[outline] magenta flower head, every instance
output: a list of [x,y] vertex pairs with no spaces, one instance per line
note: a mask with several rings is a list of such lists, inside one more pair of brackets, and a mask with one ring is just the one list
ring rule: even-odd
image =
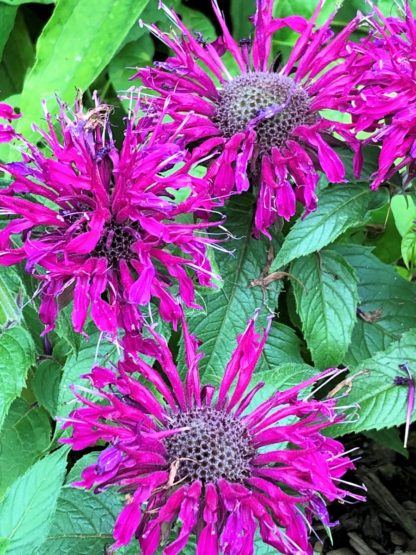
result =
[[[9,142],[13,139],[15,135],[15,131],[11,125],[7,124],[0,123],[0,143]],[[15,113],[12,107],[4,103],[0,103],[0,121],[4,119],[10,121],[19,118],[20,114]]]
[[358,43],[351,43],[351,74],[358,84],[354,93],[351,111],[357,132],[364,131],[371,134],[365,142],[381,145],[378,169],[373,175],[372,188],[377,189],[381,183],[406,166],[410,171],[411,177],[415,177],[416,167],[416,83],[415,79],[416,65],[416,21],[411,11],[410,4],[406,1],[403,18],[385,17],[379,9],[373,5],[373,17],[369,18],[370,34]]
[[[139,72],[144,84],[160,95],[151,102],[161,107],[170,96],[169,114],[174,120],[173,126],[183,126],[184,139],[188,144],[197,145],[195,156],[213,156],[208,173],[213,185],[213,195],[220,198],[245,191],[254,183],[260,186],[254,227],[265,235],[278,216],[289,220],[295,213],[297,199],[306,207],[306,214],[315,209],[317,200],[315,192],[319,171],[324,172],[330,182],[342,182],[345,178],[344,164],[332,146],[342,144],[341,137],[358,152],[358,146],[348,124],[333,120],[323,114],[324,109],[345,113],[348,106],[348,92],[353,85],[348,66],[344,61],[349,37],[359,24],[359,15],[334,37],[330,27],[334,14],[320,27],[314,25],[325,0],[320,0],[310,22],[298,15],[274,20],[272,16],[274,0],[257,0],[257,9],[253,19],[253,38],[236,42],[230,34],[216,0],[211,0],[223,35],[209,45],[199,36],[194,37],[174,12],[162,6],[181,36],[170,36],[151,24],[148,28],[174,52],[173,56]],[[276,70],[271,56],[273,34],[284,28],[300,34],[285,65]],[[233,58],[232,70],[226,65],[223,55]],[[355,170],[359,171],[359,159],[357,154]]]
[[172,136],[167,140],[159,140],[157,129],[149,135],[147,118],[135,121],[134,114],[127,122],[122,146],[118,149],[113,141],[109,121],[110,107],[97,102],[96,107],[85,114],[78,102],[74,117],[61,105],[59,133],[54,130],[50,116],[46,113],[49,130],[40,132],[49,149],[40,150],[19,136],[25,152],[21,162],[2,164],[1,168],[12,176],[13,183],[0,193],[0,206],[2,213],[12,216],[11,221],[0,233],[0,264],[8,265],[25,262],[26,270],[40,280],[41,305],[40,316],[48,331],[54,327],[61,294],[73,299],[73,324],[78,333],[82,331],[90,307],[93,321],[100,330],[114,334],[119,326],[130,333],[138,328],[142,319],[140,307],[145,307],[152,298],[157,299],[160,316],[167,321],[176,323],[182,312],[180,300],[189,307],[196,307],[193,274],[202,286],[211,286],[212,273],[206,247],[215,241],[207,236],[207,219],[200,223],[191,217],[197,212],[206,214],[210,204],[204,180],[190,175],[191,164]]
[[330,369],[286,391],[277,392],[255,407],[253,400],[264,384],[249,385],[266,339],[267,329],[260,337],[252,319],[241,336],[218,388],[211,385],[200,386],[197,343],[183,324],[187,371],[183,382],[164,339],[151,329],[153,340],[143,340],[143,353],[155,357],[161,370],[156,370],[138,356],[130,355],[113,370],[96,366],[88,376],[93,388],[73,388],[82,405],[71,413],[63,428],[72,427],[72,436],[61,440],[77,450],[93,447],[101,440],[111,444],[98,455],[97,463],[83,470],[81,481],[73,485],[94,489],[98,493],[114,485],[129,495],[129,501],[117,519],[114,531],[115,547],[126,545],[135,537],[139,540],[142,555],[152,555],[163,545],[165,555],[181,554],[192,533],[196,536],[197,555],[222,553],[228,555],[252,554],[255,533],[259,532],[263,541],[285,554],[310,555],[313,551],[308,539],[313,518],[319,519],[327,527],[330,523],[325,501],[343,500],[348,497],[363,499],[344,490],[342,476],[354,466],[339,442],[322,434],[327,427],[342,420],[334,399],[319,401],[307,397],[299,399],[299,393],[322,378],[336,375],[340,370]]

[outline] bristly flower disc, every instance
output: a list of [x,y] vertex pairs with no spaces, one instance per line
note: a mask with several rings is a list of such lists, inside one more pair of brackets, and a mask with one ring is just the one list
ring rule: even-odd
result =
[[[223,202],[230,194],[244,192],[252,185],[259,185],[255,230],[268,235],[270,227],[279,216],[289,220],[295,213],[297,200],[305,206],[305,214],[315,209],[317,200],[315,191],[320,172],[324,173],[330,182],[345,181],[345,167],[334,146],[347,145],[355,150],[355,173],[360,171],[359,143],[345,117],[350,106],[349,94],[355,83],[351,77],[348,57],[350,36],[360,23],[361,16],[356,16],[336,37],[330,28],[335,12],[321,27],[315,25],[325,0],[320,0],[310,22],[300,16],[272,18],[274,0],[257,0],[257,9],[253,19],[253,38],[236,42],[231,35],[216,0],[211,1],[223,34],[212,43],[206,43],[198,33],[195,37],[174,12],[162,5],[178,34],[163,33],[153,24],[148,28],[173,51],[174,55],[163,62],[156,62],[153,67],[141,69],[138,74],[148,88],[159,95],[148,100],[160,110],[169,97],[168,113],[173,120],[172,127],[181,129],[184,142],[194,150],[194,155],[208,158],[209,169],[207,176],[212,180],[212,195]],[[276,69],[272,59],[272,38],[281,29],[289,29],[300,35],[291,52],[286,64]],[[338,117],[330,118],[329,111],[338,111]],[[233,70],[225,59],[233,58]]]
[[101,440],[110,443],[98,457],[97,462],[83,471],[81,480],[73,485],[94,489],[97,494],[114,485],[129,495],[129,501],[117,519],[114,530],[115,548],[126,545],[136,536],[143,555],[153,555],[161,546],[165,555],[181,554],[192,534],[196,536],[197,555],[253,555],[255,533],[279,552],[290,555],[311,555],[313,550],[309,540],[313,519],[319,519],[326,527],[331,525],[325,501],[364,500],[362,496],[345,491],[342,477],[348,469],[354,468],[341,443],[323,434],[324,429],[343,420],[334,400],[299,399],[299,393],[321,379],[339,374],[339,370],[330,369],[286,391],[277,392],[256,406],[254,397],[264,384],[250,385],[254,370],[262,352],[267,333],[257,334],[252,319],[238,341],[218,389],[210,385],[201,386],[199,377],[197,343],[182,321],[187,368],[186,377],[182,380],[165,340],[150,328],[152,338],[143,340],[139,351],[156,359],[158,369],[153,368],[137,354],[130,354],[112,370],[96,366],[88,376],[93,389],[72,388],[81,405],[65,421],[64,428],[72,428],[72,436],[61,440],[77,450],[93,447]]
[[[175,141],[175,134],[161,137],[156,130],[149,134],[149,118],[136,119],[134,114],[127,120],[123,143],[120,149],[114,144],[109,121],[110,107],[96,101],[96,107],[86,113],[78,103],[73,117],[64,105],[60,106],[60,131],[56,131],[47,112],[48,132],[39,131],[48,145],[42,150],[15,135],[24,152],[22,161],[0,166],[14,178],[12,184],[0,193],[0,209],[12,219],[0,233],[0,264],[9,265],[24,262],[28,271],[41,281],[40,290],[41,299],[40,316],[48,331],[54,327],[59,306],[64,296],[74,299],[73,322],[76,331],[82,332],[90,308],[92,318],[99,330],[115,334],[119,327],[128,332],[138,332],[142,323],[141,306],[148,315],[150,299],[157,299],[160,316],[175,325],[182,313],[181,302],[196,309],[193,276],[204,286],[211,286],[212,272],[206,246],[217,242],[206,233],[209,224],[207,220],[211,204],[205,181],[190,174],[194,164]],[[196,218],[179,221],[179,217],[197,214],[206,215],[199,224]]]

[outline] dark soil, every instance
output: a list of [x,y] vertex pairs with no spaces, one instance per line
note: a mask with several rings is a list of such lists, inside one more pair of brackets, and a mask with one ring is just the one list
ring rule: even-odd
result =
[[323,545],[317,542],[315,550],[326,555],[390,555],[395,554],[416,555],[416,468],[414,463],[416,454],[416,431],[410,434],[409,443],[409,459],[361,435],[346,436],[343,441],[346,448],[359,447],[361,458],[357,463],[357,471],[347,476],[347,480],[357,483],[364,483],[367,488],[367,503],[352,505],[331,505],[330,513],[333,520],[339,520],[339,524],[332,529],[333,546],[327,538]]

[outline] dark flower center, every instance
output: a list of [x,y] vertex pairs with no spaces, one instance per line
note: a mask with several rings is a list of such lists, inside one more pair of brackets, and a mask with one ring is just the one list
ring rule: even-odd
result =
[[225,84],[217,102],[215,119],[223,134],[228,137],[245,130],[250,122],[263,114],[269,114],[269,116],[253,124],[257,137],[257,144],[261,152],[269,152],[273,146],[281,148],[297,126],[307,123],[309,119],[310,99],[306,91],[291,78],[274,73],[264,72],[254,72],[238,76]]
[[91,256],[107,258],[109,266],[117,266],[120,259],[124,259],[127,261],[135,255],[131,248],[132,244],[138,239],[134,235],[134,230],[132,226],[131,229],[124,224],[119,224],[115,222],[111,222],[105,226],[102,236],[100,240],[91,254]]
[[173,435],[164,441],[168,452],[170,464],[178,464],[175,481],[183,479],[190,482],[200,479],[203,483],[214,482],[221,478],[235,482],[240,481],[249,476],[250,472],[250,461],[255,453],[249,433],[241,421],[224,411],[220,411],[210,407],[197,408],[174,416],[168,428],[189,427],[190,430]]

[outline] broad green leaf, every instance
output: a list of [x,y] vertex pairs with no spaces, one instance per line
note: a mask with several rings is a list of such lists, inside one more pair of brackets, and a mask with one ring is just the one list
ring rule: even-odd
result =
[[26,79],[20,101],[20,108],[25,117],[19,121],[18,130],[30,137],[34,136],[31,130],[32,122],[40,122],[42,118],[42,110],[40,99],[48,100],[48,110],[56,113],[57,105],[55,98],[56,93],[63,101],[73,102],[75,89],[86,89],[107,65],[117,51],[130,29],[137,21],[149,0],[65,0],[58,3],[51,17],[44,28],[37,44],[35,64]]
[[38,364],[36,368],[34,377],[32,381],[32,389],[39,404],[47,410],[52,417],[55,417],[57,413],[59,390],[60,383],[62,372],[62,368],[56,360],[52,359],[45,359]]
[[97,495],[92,492],[68,486],[63,486],[58,502],[57,508],[46,540],[38,551],[39,555],[61,554],[66,555],[95,555],[105,553],[105,549],[115,542],[112,533],[116,517],[121,511],[123,507],[122,498],[113,491],[104,492]]
[[2,57],[3,51],[10,34],[13,28],[14,23],[17,11],[17,8],[1,3],[0,6],[0,60]]
[[0,267],[0,327],[6,326],[20,322],[21,318],[23,301],[25,296],[24,293],[24,286],[15,269],[10,267]]
[[403,441],[401,437],[397,428],[384,428],[380,430],[369,430],[363,434],[383,446],[393,450],[409,459],[409,453],[407,449],[403,446]]
[[304,219],[297,220],[287,235],[283,244],[272,264],[270,271],[272,272],[286,265],[297,258],[319,250],[331,243],[348,229],[355,226],[362,225],[367,211],[371,194],[367,186],[361,185],[344,184],[340,185],[330,185],[321,192],[317,209]]
[[[406,377],[399,368],[400,364],[407,362],[416,379],[416,331],[412,330],[403,335],[400,341],[394,343],[385,351],[376,353],[372,358],[363,361],[348,377],[353,379],[352,389],[346,400],[348,405],[356,403],[360,406],[356,412],[359,418],[351,418],[351,421],[335,427],[338,434],[370,430],[374,429],[378,430],[403,424],[406,419],[408,392],[408,386],[401,386],[394,383],[395,376],[401,376]],[[416,411],[412,417],[416,419]]]
[[356,319],[356,312],[358,300],[357,285],[357,278],[353,269],[342,256],[335,252],[328,250],[325,250],[300,258],[292,264],[290,272],[294,279],[292,281],[298,313],[302,323],[302,330],[316,366],[320,368],[334,367],[341,363],[351,341],[351,337]]
[[416,220],[416,206],[414,196],[408,194],[404,195],[397,195],[392,198],[391,203],[391,208],[395,221],[396,226],[401,236],[404,237]]
[[237,336],[245,329],[247,322],[254,314],[257,308],[265,305],[258,323],[258,328],[265,324],[265,316],[275,308],[281,285],[277,281],[266,289],[250,286],[251,281],[260,277],[267,263],[267,254],[270,244],[265,238],[256,240],[252,238],[252,202],[248,196],[240,196],[232,199],[228,206],[227,229],[237,239],[227,242],[226,247],[230,253],[218,252],[216,256],[224,284],[220,290],[205,296],[205,313],[195,313],[189,319],[190,332],[196,335],[202,342],[201,350],[206,354],[200,365],[201,373],[206,381],[218,383],[231,354],[235,348]]
[[252,34],[253,27],[248,18],[255,13],[256,5],[255,0],[246,0],[242,3],[241,0],[231,0],[231,12],[233,35],[237,40],[247,38]]
[[273,322],[262,354],[254,377],[257,378],[259,373],[269,370],[275,371],[276,368],[287,363],[304,363],[300,353],[300,347],[301,343],[294,329],[281,323]]
[[0,507],[0,536],[7,538],[10,542],[7,551],[7,555],[25,555],[34,554],[44,541],[47,535],[55,509],[65,471],[67,449],[60,449],[36,463],[9,488]]
[[29,333],[24,328],[17,327],[4,331],[0,335],[0,428],[12,402],[20,393],[24,386],[28,369],[34,364],[35,358],[35,349],[33,341]]
[[[28,3],[32,3],[34,1],[32,0],[0,0],[0,3],[12,6],[17,6]],[[35,4],[48,4],[55,3],[55,0],[36,0]]]
[[361,315],[358,319],[354,329],[350,348],[344,362],[352,367],[356,366],[360,361],[370,357],[376,352],[385,350],[391,342],[399,339],[404,332],[416,326],[416,285],[405,280],[389,265],[383,263],[371,253],[371,248],[355,245],[337,245],[333,248],[343,256],[354,269],[358,277],[358,292],[360,300],[359,309]]
[[17,399],[12,405],[5,420],[0,439],[0,499],[8,487],[32,465],[35,461],[39,459],[48,447],[50,442],[51,428],[50,422],[46,412],[41,408],[28,404],[24,399]]

